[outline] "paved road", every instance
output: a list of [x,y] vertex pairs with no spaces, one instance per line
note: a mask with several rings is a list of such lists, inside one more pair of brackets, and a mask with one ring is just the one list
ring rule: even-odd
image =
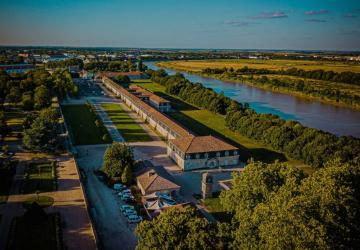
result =
[[103,155],[106,149],[107,145],[87,145],[77,147],[79,154],[77,161],[80,167],[84,169],[87,179],[85,186],[88,199],[90,203],[92,216],[95,222],[96,229],[99,234],[104,249],[135,249],[137,242],[137,240],[133,232],[135,225],[128,225],[128,224],[125,218],[121,213],[119,208],[123,204],[117,196],[115,192],[100,181],[93,171],[98,169],[101,167],[103,159]]

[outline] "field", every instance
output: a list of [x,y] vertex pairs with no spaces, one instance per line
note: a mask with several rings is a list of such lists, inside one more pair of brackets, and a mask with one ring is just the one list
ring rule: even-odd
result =
[[43,192],[56,191],[56,184],[55,163],[46,162],[44,163],[31,163],[27,165],[25,169],[25,173],[21,188],[22,193],[26,194],[30,193],[34,193],[37,191]]
[[313,70],[322,69],[326,71],[342,72],[346,71],[350,71],[360,73],[360,64],[349,63],[328,61],[321,61],[299,60],[270,60],[241,59],[237,60],[193,60],[189,61],[185,60],[179,61],[174,61],[164,62],[158,63],[159,66],[177,69],[187,71],[200,71],[205,68],[221,68],[225,67],[229,68],[232,67],[235,69],[242,68],[246,66],[250,68],[278,70],[283,69],[287,69],[295,67],[300,69],[309,70]]
[[[66,121],[71,130],[75,145],[101,144],[106,143],[111,143],[111,139],[107,131],[102,124],[100,119],[98,119],[100,123],[99,128],[95,123],[95,117],[88,108],[84,105],[62,105],[62,111],[64,115]],[[104,141],[103,137],[106,133],[107,137]]]
[[[281,161],[289,161],[290,164],[299,166],[301,163],[287,158],[284,154],[277,152],[271,148],[253,140],[232,131],[226,127],[224,117],[213,113],[207,110],[199,109],[172,96],[166,95],[164,87],[149,80],[147,81],[142,81],[141,86],[152,91],[160,96],[162,96],[172,102],[173,112],[169,112],[168,115],[199,135],[209,135],[209,134],[218,136],[234,144],[239,147],[241,151],[240,156],[241,160],[245,162],[251,158],[266,162],[272,162],[278,159]],[[140,83],[137,80],[136,83]],[[306,165],[304,170],[306,171]]]
[[151,139],[149,135],[143,130],[139,124],[135,123],[133,119],[123,110],[119,104],[111,103],[112,104],[108,103],[106,104],[102,104],[102,107],[106,112],[122,136],[124,137],[125,141],[130,142],[151,141]]
[[35,221],[30,222],[23,216],[19,218],[15,218],[11,229],[11,233],[9,241],[9,245],[8,249],[16,250],[25,249],[50,250],[55,250],[62,249],[62,238],[60,228],[60,215],[56,214],[49,214],[44,217],[45,218],[41,217]]

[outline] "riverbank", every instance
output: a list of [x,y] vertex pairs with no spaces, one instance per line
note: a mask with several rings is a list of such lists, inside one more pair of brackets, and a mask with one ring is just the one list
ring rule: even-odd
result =
[[213,113],[206,109],[202,109],[184,101],[175,96],[166,94],[165,87],[157,83],[155,83],[150,80],[135,80],[134,83],[139,84],[143,87],[168,100],[171,101],[173,110],[167,114],[172,118],[199,135],[207,135],[209,134],[217,136],[235,145],[241,149],[241,153],[240,157],[243,162],[245,162],[252,158],[252,159],[269,163],[279,160],[282,162],[286,162],[293,166],[297,167],[303,170],[307,173],[311,173],[313,169],[302,162],[291,158],[279,151],[275,150],[270,146],[252,139],[233,131],[226,127],[225,117],[221,115]]
[[321,103],[328,104],[339,107],[350,108],[360,112],[360,104],[350,104],[339,100],[338,102],[332,99],[327,99],[329,98],[317,96],[310,93],[305,93],[298,91],[291,90],[286,87],[275,86],[270,84],[260,84],[253,81],[247,80],[243,80],[245,79],[240,80],[232,78],[218,76],[217,74],[207,74],[200,72],[202,71],[185,69],[182,67],[177,67],[172,65],[167,62],[160,62],[155,64],[156,66],[173,70],[183,71],[190,74],[194,74],[199,76],[211,78],[224,81],[230,81],[239,84],[243,84],[260,89],[293,96],[304,99],[312,101],[317,101]]

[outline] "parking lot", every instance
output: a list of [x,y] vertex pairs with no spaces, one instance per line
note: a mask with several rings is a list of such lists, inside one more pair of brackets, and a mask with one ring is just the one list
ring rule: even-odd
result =
[[126,203],[120,200],[120,199],[115,191],[104,184],[97,175],[94,174],[94,170],[99,169],[102,164],[103,155],[106,149],[107,145],[89,145],[77,147],[79,155],[77,161],[80,167],[84,170],[86,177],[85,187],[90,206],[90,212],[95,223],[102,245],[106,249],[135,249],[137,240],[133,232],[137,224],[128,224],[126,217],[120,212],[120,207]]
[[79,90],[80,96],[104,96],[104,93],[103,93],[101,88],[96,84],[95,84],[93,80],[80,78],[76,78],[78,79],[73,79],[74,83],[78,86]]

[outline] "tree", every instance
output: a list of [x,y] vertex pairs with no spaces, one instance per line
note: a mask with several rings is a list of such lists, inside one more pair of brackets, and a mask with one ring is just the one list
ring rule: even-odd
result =
[[126,75],[119,75],[115,76],[115,81],[120,84],[127,84],[131,82],[130,78]]
[[50,91],[43,85],[36,88],[34,94],[34,104],[36,109],[39,109],[50,106],[51,102],[51,96]]
[[206,219],[200,218],[194,208],[188,208],[182,209],[172,208],[156,217],[156,218],[150,221],[144,221],[139,224],[135,230],[135,233],[139,239],[136,249],[140,250],[143,249],[214,249],[217,243],[216,230],[216,224],[209,224]]
[[4,141],[5,137],[10,133],[10,128],[7,124],[5,117],[5,115],[3,111],[0,111],[0,129],[1,141]]
[[24,110],[32,110],[34,107],[34,103],[31,93],[27,92],[22,95],[22,99],[21,104]]
[[258,163],[252,163],[239,175],[234,176],[233,189],[221,194],[221,201],[227,210],[235,213],[233,222],[234,234],[233,247],[267,249],[355,249],[360,243],[360,230],[358,222],[360,221],[359,183],[360,179],[360,169],[356,165],[342,164],[339,160],[329,162],[324,168],[317,171],[310,176],[306,178],[297,170],[287,170],[291,167],[284,168],[287,165],[277,163],[266,165]]
[[129,166],[126,166],[123,172],[122,171],[121,180],[123,184],[127,184],[127,185],[131,184],[132,180],[132,171]]
[[57,147],[59,143],[58,124],[56,111],[50,108],[41,111],[38,117],[34,121],[31,125],[29,129],[24,129],[24,134],[23,141],[24,147],[32,151],[54,151]]
[[104,159],[102,168],[105,174],[106,174],[111,178],[119,178],[121,177],[123,172],[126,167],[130,168],[130,170],[133,169],[134,164],[134,160],[132,148],[128,146],[125,144],[117,142],[113,142],[106,150],[104,155]]

